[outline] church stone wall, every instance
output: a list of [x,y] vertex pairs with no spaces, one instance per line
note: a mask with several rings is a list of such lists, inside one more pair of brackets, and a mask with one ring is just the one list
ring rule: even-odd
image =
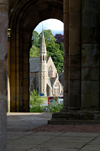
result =
[[52,65],[52,70],[53,68],[52,73],[52,77],[56,77],[57,73],[57,70],[55,66],[51,57],[49,57],[49,59],[47,63],[47,73],[50,65],[51,67]]

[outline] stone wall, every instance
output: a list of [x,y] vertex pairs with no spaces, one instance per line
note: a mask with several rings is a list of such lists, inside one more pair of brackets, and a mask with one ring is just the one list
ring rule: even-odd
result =
[[6,151],[6,100],[7,102],[6,95],[7,95],[6,86],[7,70],[7,35],[8,19],[8,0],[0,0],[0,151]]

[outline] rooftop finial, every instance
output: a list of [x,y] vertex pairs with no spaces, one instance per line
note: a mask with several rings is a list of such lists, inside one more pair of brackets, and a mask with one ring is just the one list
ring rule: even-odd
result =
[[43,31],[43,22],[42,24],[42,33]]

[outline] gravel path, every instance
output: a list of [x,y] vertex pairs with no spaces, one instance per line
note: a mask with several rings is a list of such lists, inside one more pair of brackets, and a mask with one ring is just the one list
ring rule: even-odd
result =
[[98,124],[94,125],[44,125],[31,129],[27,130],[27,132],[80,132],[95,133],[100,133],[100,125]]

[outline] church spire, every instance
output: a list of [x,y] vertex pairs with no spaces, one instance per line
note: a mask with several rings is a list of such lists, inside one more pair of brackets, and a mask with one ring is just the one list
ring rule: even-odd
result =
[[46,47],[44,35],[44,32],[42,30],[42,37],[40,47],[40,53],[46,53]]
[[39,76],[39,92],[40,94],[44,94],[44,96],[48,95],[46,94],[46,90],[47,76],[47,66],[46,62],[47,58],[47,54],[45,40],[43,30],[42,32],[42,37],[41,41],[39,54],[40,56],[40,60],[39,67],[40,65]]

